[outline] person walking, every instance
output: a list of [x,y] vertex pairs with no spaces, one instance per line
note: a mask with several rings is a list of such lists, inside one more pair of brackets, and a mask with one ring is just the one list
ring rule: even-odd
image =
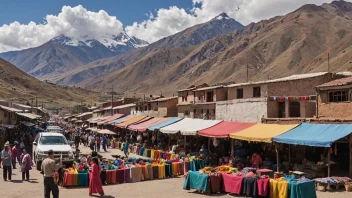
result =
[[104,190],[103,192],[102,184],[100,176],[100,170],[98,162],[98,159],[95,157],[93,157],[91,163],[92,166],[89,178],[90,178],[89,187],[89,196],[92,196],[93,192],[94,194],[99,193],[101,197],[102,196],[104,195]]
[[95,151],[95,139],[93,135],[90,135],[88,139],[89,141],[89,145],[91,150],[94,151]]
[[96,139],[96,152],[100,152],[101,139],[99,135],[98,135]]
[[54,158],[54,154],[53,150],[49,150],[48,153],[48,158],[44,159],[41,166],[41,169],[44,175],[44,197],[46,198],[50,198],[50,194],[52,191],[53,198],[59,198],[59,190],[57,184],[54,179],[55,175],[55,171],[57,171],[60,167],[60,165],[55,162]]
[[29,181],[29,172],[32,168],[32,161],[31,156],[27,153],[25,149],[23,149],[22,152],[20,159],[21,157],[21,168],[22,176],[22,180],[23,182],[26,178],[26,181]]
[[[14,145],[12,149],[12,163],[13,169],[16,169],[16,160],[17,160],[19,155],[19,151],[17,147],[18,147],[18,142],[16,141],[15,140]],[[20,162],[19,163],[20,165]]]
[[102,146],[104,151],[107,152],[107,146],[108,140],[106,136],[103,136],[102,139]]
[[1,157],[3,168],[3,177],[4,181],[7,181],[8,178],[10,182],[11,181],[12,171],[11,167],[12,163],[12,154],[10,150],[10,147],[8,143],[7,142],[4,146],[4,150],[1,153]]

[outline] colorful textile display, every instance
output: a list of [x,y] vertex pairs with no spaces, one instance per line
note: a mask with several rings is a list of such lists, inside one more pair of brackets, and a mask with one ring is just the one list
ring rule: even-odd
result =
[[273,198],[286,198],[288,197],[289,183],[288,181],[283,179],[284,178],[279,178],[281,179],[270,179],[270,197]]
[[221,173],[224,187],[224,191],[228,193],[239,194],[237,195],[241,194],[242,182],[242,181],[244,177],[242,176],[234,176],[236,175]]
[[197,171],[189,171],[185,181],[184,184],[183,188],[187,190],[194,189],[199,190],[205,192],[207,191],[209,175],[207,174],[201,174]]

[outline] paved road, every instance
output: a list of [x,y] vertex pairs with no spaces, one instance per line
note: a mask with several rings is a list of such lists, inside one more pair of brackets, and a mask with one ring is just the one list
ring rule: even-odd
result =
[[[179,178],[145,181],[144,182],[109,185],[103,187],[106,195],[104,197],[108,198],[133,197],[137,197],[144,198],[148,197],[153,198],[163,198],[167,197],[178,198],[204,198],[208,197],[202,194],[194,193],[194,191],[186,191],[182,189],[184,178],[180,176]],[[0,177],[0,196],[8,198],[20,198],[18,197],[35,198],[44,197],[43,179],[37,170],[33,170],[30,172],[31,176],[30,182],[21,182],[21,174],[18,169],[13,171],[12,180],[11,182],[4,182]],[[60,198],[68,198],[72,197],[77,198],[83,198],[88,197],[88,188],[60,188]],[[352,193],[344,192],[338,192],[330,193],[318,192],[318,198],[348,198],[352,197]],[[118,149],[111,149],[106,153],[100,153],[104,156],[108,157],[112,154],[123,155]],[[80,148],[82,153],[86,153],[89,152],[88,148]],[[232,197],[226,194],[219,194],[215,197]],[[2,176],[2,169],[0,169],[0,175]]]

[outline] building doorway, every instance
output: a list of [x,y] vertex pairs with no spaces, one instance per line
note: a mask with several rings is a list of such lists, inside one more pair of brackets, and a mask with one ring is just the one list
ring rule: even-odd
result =
[[300,102],[290,102],[290,117],[300,117]]
[[285,118],[285,113],[286,115],[285,110],[285,102],[278,102],[278,118]]

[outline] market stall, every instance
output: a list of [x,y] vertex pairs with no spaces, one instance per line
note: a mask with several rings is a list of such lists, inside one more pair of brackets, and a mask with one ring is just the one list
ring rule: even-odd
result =
[[129,119],[125,121],[120,123],[116,123],[115,126],[119,128],[126,128],[130,125],[140,122],[146,121],[150,119],[151,119],[151,117],[143,116],[136,116],[132,117]]
[[161,130],[159,129],[175,123],[183,119],[183,118],[176,117],[172,117],[167,120],[163,122],[149,127],[148,130],[152,131],[159,130]]
[[124,114],[115,114],[111,116],[106,118],[107,119],[101,120],[98,122],[97,123],[98,127],[99,126],[112,121],[115,120],[116,120],[124,116]]
[[197,131],[203,130],[209,128],[222,122],[223,121],[217,120],[209,120],[197,119],[185,118],[180,121],[162,128],[159,130],[163,133],[170,134],[174,134],[179,132],[183,135],[185,136],[188,135],[196,135],[197,133]]
[[314,124],[302,123],[301,125],[281,135],[274,137],[273,141],[280,143],[286,144],[297,145],[301,145],[313,147],[321,147],[330,148],[327,153],[327,162],[322,162],[323,165],[327,164],[328,171],[327,172],[327,178],[320,178],[321,181],[327,180],[328,181],[330,177],[331,173],[330,169],[331,163],[330,155],[331,155],[330,149],[332,150],[331,145],[335,142],[351,134],[352,132],[352,124]]
[[166,122],[172,118],[165,118],[155,117],[151,119],[144,122],[139,123],[137,124],[133,124],[129,126],[128,125],[128,129],[132,130],[133,131],[142,132],[146,131],[149,127],[160,124]]

